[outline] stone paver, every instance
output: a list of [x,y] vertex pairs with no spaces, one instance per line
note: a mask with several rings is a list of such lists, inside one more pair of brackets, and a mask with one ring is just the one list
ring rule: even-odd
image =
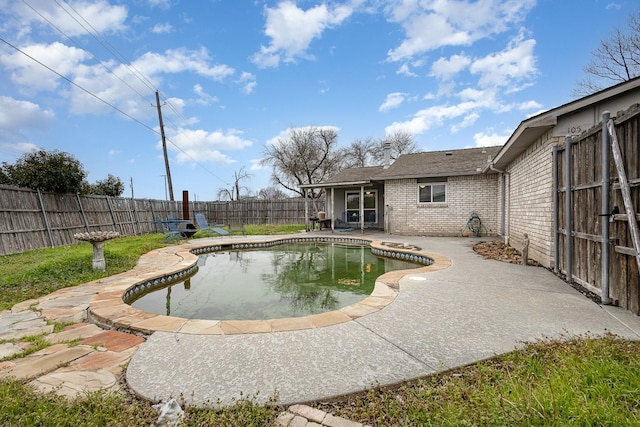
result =
[[32,378],[51,371],[59,367],[88,354],[93,350],[89,347],[83,346],[69,347],[63,346],[66,348],[55,348],[56,351],[42,352],[38,352],[21,359],[17,359],[14,367],[0,372],[0,377],[14,377],[19,380]]
[[[224,403],[229,396],[252,395],[258,389],[266,399],[276,388],[284,402],[307,401],[354,392],[380,384],[395,383],[469,363],[513,349],[519,343],[539,337],[567,336],[608,331],[633,339],[640,339],[640,317],[612,306],[598,306],[543,269],[502,264],[480,259],[470,248],[474,240],[381,236],[385,239],[408,242],[428,249],[436,264],[411,271],[385,273],[369,298],[342,310],[294,319],[277,319],[266,321],[220,321],[179,319],[142,312],[120,302],[122,293],[137,282],[187,268],[196,258],[187,251],[195,244],[164,248],[143,256],[134,270],[74,288],[62,289],[42,298],[25,301],[0,313],[0,340],[12,341],[0,345],[0,363],[0,379],[10,376],[27,380],[41,392],[53,391],[69,398],[93,390],[116,390],[123,367],[129,362],[128,382],[139,396],[157,399],[180,394],[185,385],[185,396],[198,395],[200,381]],[[358,427],[362,425],[304,405],[293,405],[277,418],[278,426]],[[16,357],[30,344],[21,338],[44,333],[51,346],[25,357]],[[147,333],[156,332],[147,339],[121,330],[105,330],[97,325]],[[52,322],[75,322],[54,335]],[[146,389],[150,386],[159,392],[151,397]],[[172,378],[158,378],[160,369]]]
[[62,372],[56,371],[51,373],[44,375],[30,382],[38,391],[45,393],[53,391],[60,395],[70,398],[74,398],[83,393],[102,390],[115,390],[118,388],[117,379],[110,371],[78,371]]
[[120,352],[141,344],[144,340],[143,338],[130,334],[112,330],[104,331],[98,334],[92,336],[81,341],[81,344],[88,345],[95,345],[104,347],[108,350],[115,352]]
[[104,332],[104,330],[93,324],[88,324],[80,323],[67,328],[63,332],[55,333],[46,336],[45,340],[51,343],[59,343],[67,341],[72,341],[78,339],[83,339]]

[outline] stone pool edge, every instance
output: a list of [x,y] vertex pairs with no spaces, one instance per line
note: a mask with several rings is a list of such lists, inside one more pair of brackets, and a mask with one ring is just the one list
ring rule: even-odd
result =
[[134,269],[100,280],[105,285],[89,303],[88,315],[93,322],[104,328],[113,329],[145,335],[158,331],[192,334],[219,335],[265,333],[318,328],[351,321],[380,310],[394,301],[399,291],[399,280],[407,274],[419,274],[443,269],[451,266],[451,261],[446,257],[420,250],[387,246],[381,240],[362,237],[323,237],[320,241],[356,243],[366,242],[374,250],[400,255],[428,257],[433,260],[433,264],[408,270],[398,270],[385,273],[377,278],[373,292],[367,297],[355,304],[333,311],[308,316],[263,320],[213,320],[191,319],[155,314],[136,309],[124,302],[125,294],[140,284],[169,277],[178,279],[194,268],[198,258],[198,252],[218,246],[226,248],[242,248],[262,244],[276,244],[285,240],[308,241],[318,241],[318,238],[305,237],[280,236],[271,238],[221,241],[214,243],[210,241],[199,244],[192,241],[186,244],[156,249],[142,256]]

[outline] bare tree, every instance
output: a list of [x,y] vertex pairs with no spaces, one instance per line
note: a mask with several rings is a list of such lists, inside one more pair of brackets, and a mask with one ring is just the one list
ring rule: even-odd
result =
[[573,91],[573,95],[577,97],[588,95],[603,89],[611,85],[628,81],[640,75],[640,10],[634,15],[630,16],[626,29],[616,28],[607,40],[602,40],[599,47],[592,52],[592,59],[583,69],[588,76],[579,81]]
[[414,140],[412,135],[408,132],[399,130],[396,130],[379,141],[373,152],[372,151],[375,164],[380,165],[384,165],[384,147],[386,143],[390,143],[390,160],[393,161],[403,154],[413,153],[418,151],[418,147]]
[[342,157],[343,161],[343,167],[347,168],[371,166],[374,162],[374,151],[379,147],[373,138],[369,137],[364,139],[356,139],[348,147],[344,149]]
[[259,190],[257,194],[257,198],[263,200],[280,200],[284,199],[288,197],[286,193],[279,188],[274,186],[270,186]]
[[[330,127],[306,127],[290,129],[287,137],[278,139],[275,143],[269,144],[265,147],[264,157],[260,164],[272,166],[272,179],[275,184],[281,186],[290,191],[305,196],[299,185],[319,183],[339,171],[341,164],[340,151],[336,148],[338,137],[336,130]],[[314,189],[309,193],[312,198],[316,199],[320,197],[323,192]]]
[[248,173],[243,166],[240,170],[234,172],[234,183],[229,186],[229,188],[220,188],[218,192],[218,199],[223,200],[228,200],[232,201],[240,199],[241,191],[243,190],[248,191],[248,188],[240,184],[241,181],[251,178],[251,174]]

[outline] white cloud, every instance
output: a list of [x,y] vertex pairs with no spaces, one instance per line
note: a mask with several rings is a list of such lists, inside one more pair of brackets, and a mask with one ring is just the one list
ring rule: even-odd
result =
[[205,106],[210,104],[219,102],[219,98],[212,96],[205,92],[203,88],[200,84],[196,84],[193,88],[193,92],[198,96],[195,101],[196,104],[203,105]]
[[70,37],[89,36],[89,31],[105,34],[121,32],[127,28],[125,24],[128,13],[127,6],[113,5],[105,0],[95,0],[91,1],[83,0],[72,2],[55,2],[47,0],[31,0],[28,5],[23,2],[5,2],[11,6],[5,8],[4,12],[12,15],[16,20],[6,25],[15,27],[21,35],[30,32],[31,23],[37,23],[50,29],[50,22]]
[[7,96],[0,96],[0,138],[2,138],[2,134],[17,132],[18,129],[29,128],[43,130],[47,129],[54,122],[54,113],[50,110],[44,110],[38,105],[28,101],[17,100]]
[[469,114],[465,116],[464,115],[462,122],[455,124],[451,126],[451,133],[455,133],[459,131],[461,129],[469,127],[473,125],[480,117],[479,113],[473,112]]
[[314,58],[306,52],[312,41],[321,37],[324,31],[339,25],[353,13],[353,9],[347,5],[340,5],[332,7],[324,3],[305,10],[301,9],[293,1],[287,0],[279,2],[276,7],[266,9],[266,22],[264,34],[271,39],[269,46],[261,46],[260,50],[253,55],[252,59],[255,64],[262,68],[277,67],[281,61],[288,62],[294,62],[296,58]]
[[165,34],[170,33],[174,30],[173,29],[172,25],[168,23],[163,23],[165,24],[156,24],[151,30],[152,33],[157,34]]
[[286,129],[282,131],[277,135],[273,137],[266,141],[266,145],[279,145],[282,141],[286,141],[294,131],[304,131],[309,129],[324,130],[332,130],[339,133],[340,128],[333,126],[327,125],[322,126],[313,126],[295,127],[291,127]]
[[472,59],[465,55],[453,55],[448,59],[444,58],[440,58],[431,65],[431,75],[443,80],[450,80],[455,75],[469,66]]
[[245,94],[249,94],[253,92],[257,86],[256,77],[252,73],[246,72],[242,72],[240,78],[236,82],[242,86],[242,90]]
[[471,64],[470,69],[471,73],[480,75],[478,84],[482,87],[509,87],[516,83],[533,77],[537,74],[536,63],[536,59],[533,52],[536,43],[533,39],[523,40],[520,36],[510,42],[509,46],[505,49],[476,60]]
[[20,156],[25,153],[38,149],[36,145],[28,141],[28,138],[23,129],[46,131],[53,123],[55,118],[54,113],[50,110],[44,110],[38,105],[28,101],[19,100],[6,96],[0,96],[0,158],[4,161],[9,161]]
[[518,109],[522,111],[531,110],[540,110],[542,107],[542,105],[536,101],[532,100],[524,102],[523,102],[518,105]]
[[417,77],[417,74],[411,71],[410,67],[409,69],[409,64],[405,63],[400,66],[396,72],[396,74],[403,75],[410,77]]
[[[11,162],[15,159],[29,152],[38,150],[39,148],[35,144],[26,142],[15,142],[17,143],[1,142],[5,138],[0,138],[0,158],[3,161]],[[8,153],[9,155],[4,154]]]
[[0,63],[11,72],[11,80],[20,87],[23,92],[32,93],[43,90],[54,90],[58,88],[61,80],[56,74],[44,67],[40,62],[63,76],[71,76],[78,68],[81,63],[91,55],[79,48],[67,46],[59,42],[54,42],[50,44],[31,44],[20,49],[31,57],[37,59],[39,63],[19,52],[15,51],[10,53],[0,54]]
[[399,107],[403,103],[406,98],[407,94],[399,92],[395,92],[387,95],[384,103],[379,107],[379,111],[383,112],[392,109]]
[[456,105],[440,105],[427,108],[419,111],[415,113],[412,119],[402,122],[395,122],[385,128],[386,133],[388,134],[398,130],[408,132],[414,135],[421,134],[434,127],[442,125],[444,121],[457,118],[468,114],[478,107],[477,102],[462,102]]
[[268,170],[272,167],[271,166],[264,164],[262,164],[262,159],[251,159],[249,160],[251,165],[249,169],[251,171],[259,171]]
[[239,150],[251,146],[252,142],[242,138],[242,132],[236,129],[218,130],[211,132],[200,129],[196,130],[180,128],[176,130],[166,129],[171,141],[181,149],[179,150],[172,144],[168,145],[169,149],[175,152],[178,163],[207,162],[218,164],[230,164],[235,161],[222,151],[230,151]]
[[459,101],[457,104],[448,104],[436,105],[417,111],[411,119],[401,122],[395,122],[386,127],[386,132],[389,133],[395,130],[400,130],[409,132],[415,135],[423,133],[432,128],[443,125],[448,121],[460,121],[450,126],[453,133],[454,133],[465,127],[472,126],[480,117],[480,113],[485,110],[500,111],[504,108],[503,104],[496,98],[496,91],[492,89],[482,90],[467,88],[455,94]]
[[473,138],[475,143],[475,146],[480,147],[484,147],[501,145],[505,144],[511,134],[506,134],[500,135],[493,132],[489,134],[482,132],[474,134]]
[[191,72],[220,81],[234,73],[234,69],[224,64],[214,65],[209,64],[210,59],[207,49],[203,48],[196,50],[190,50],[182,48],[166,50],[164,53],[148,52],[143,55],[132,63],[133,67],[144,75],[149,76],[160,74],[170,73]]
[[168,9],[171,5],[171,0],[148,0],[149,5],[152,7],[159,7],[164,9]]
[[388,50],[388,59],[392,61],[398,61],[407,59],[444,46],[467,46],[482,38],[501,33],[518,24],[523,20],[526,14],[535,4],[537,0],[487,0],[483,1],[457,0],[446,1],[438,0],[390,0],[385,8],[389,21],[399,23],[404,29],[406,37],[395,49]]

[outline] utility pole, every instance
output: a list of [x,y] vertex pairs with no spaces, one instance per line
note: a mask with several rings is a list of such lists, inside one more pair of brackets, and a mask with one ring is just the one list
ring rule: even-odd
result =
[[155,93],[158,113],[161,136],[164,156],[166,172],[166,177],[169,191],[170,201],[174,201],[174,197],[171,177],[168,157],[166,145],[166,140],[163,123],[161,107],[159,96],[159,92],[157,90]]

